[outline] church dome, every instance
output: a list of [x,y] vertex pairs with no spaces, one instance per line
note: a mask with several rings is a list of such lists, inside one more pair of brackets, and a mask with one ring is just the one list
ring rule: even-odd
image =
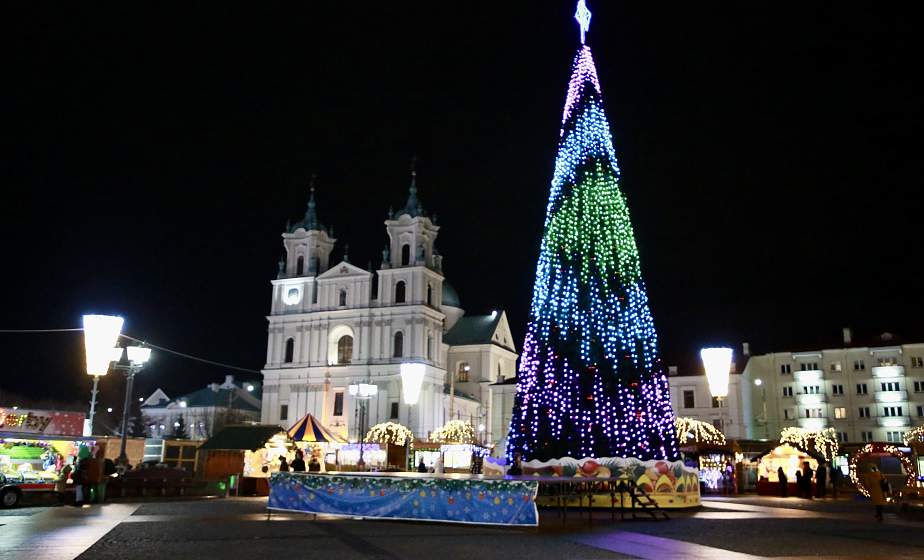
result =
[[457,292],[445,279],[442,284],[442,305],[452,307],[461,308],[461,304],[459,296]]

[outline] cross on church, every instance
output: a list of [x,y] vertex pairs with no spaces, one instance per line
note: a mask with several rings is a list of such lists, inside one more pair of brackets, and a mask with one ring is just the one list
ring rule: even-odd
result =
[[579,24],[581,35],[581,43],[585,45],[585,35],[589,27],[589,25],[592,15],[588,8],[587,8],[585,0],[579,0],[577,4],[577,8],[574,16]]

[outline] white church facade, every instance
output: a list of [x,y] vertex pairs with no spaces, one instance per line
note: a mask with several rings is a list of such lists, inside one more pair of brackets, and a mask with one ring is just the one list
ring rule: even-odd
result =
[[[407,203],[384,222],[388,241],[379,270],[366,270],[349,262],[347,255],[339,264],[330,261],[336,241],[318,219],[313,189],[304,218],[282,234],[286,257],[280,264],[277,278],[273,280],[262,404],[261,422],[289,427],[308,412],[314,415],[324,424],[350,441],[359,439],[358,402],[349,395],[348,386],[353,383],[372,383],[378,387],[378,394],[369,401],[367,426],[390,420],[406,425],[422,441],[451,418],[467,420],[474,426],[483,442],[504,445],[510,411],[493,410],[493,404],[508,401],[499,394],[510,393],[518,356],[504,311],[481,316],[466,316],[455,290],[446,282],[442,270],[442,258],[434,245],[440,229],[422,209],[413,174]],[[400,367],[403,362],[424,363],[426,372],[417,405],[402,403]]]

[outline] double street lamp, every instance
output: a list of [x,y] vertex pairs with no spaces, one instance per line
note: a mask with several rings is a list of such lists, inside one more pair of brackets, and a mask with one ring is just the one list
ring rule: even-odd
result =
[[348,391],[351,396],[359,401],[360,428],[359,441],[359,459],[357,466],[359,470],[364,470],[365,465],[364,460],[364,441],[366,432],[367,414],[366,408],[368,401],[377,395],[378,391],[377,385],[368,383],[361,383],[357,384],[349,384]]
[[151,349],[139,346],[131,346],[124,348],[116,346],[125,320],[118,316],[95,315],[85,315],[83,319],[86,357],[86,371],[93,379],[93,385],[89,417],[84,435],[93,435],[93,423],[97,399],[99,378],[107,374],[113,362],[113,369],[125,372],[127,378],[122,420],[120,454],[116,462],[122,464],[128,464],[126,451],[127,431],[134,375],[143,368],[150,358]]

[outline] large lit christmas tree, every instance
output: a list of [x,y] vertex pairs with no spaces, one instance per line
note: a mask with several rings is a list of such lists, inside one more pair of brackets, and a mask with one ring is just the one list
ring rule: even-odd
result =
[[601,91],[590,48],[583,43],[591,15],[582,0],[575,15],[581,27],[581,45],[574,60],[566,101],[535,281],[530,321],[523,349],[507,451],[508,459],[520,451],[523,460],[595,457],[636,457],[642,459],[678,459],[678,452],[668,386],[659,357],[657,340],[627,206],[618,184],[619,173],[611,134],[603,107]]

